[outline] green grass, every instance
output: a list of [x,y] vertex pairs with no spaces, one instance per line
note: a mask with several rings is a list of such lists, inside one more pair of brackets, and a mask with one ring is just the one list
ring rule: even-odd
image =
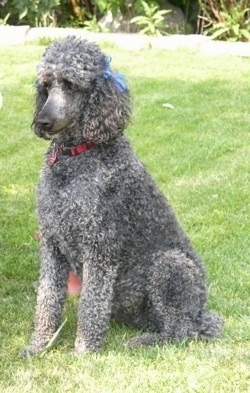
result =
[[[250,59],[227,57],[208,57],[181,51],[172,52],[160,51],[125,52],[111,47],[106,48],[113,58],[114,66],[126,73],[134,99],[133,120],[127,132],[137,153],[172,204],[182,224],[203,257],[206,266],[210,293],[210,306],[225,317],[225,325],[221,339],[213,343],[192,342],[130,352],[124,345],[128,337],[137,333],[112,321],[106,345],[100,354],[71,358],[68,354],[74,343],[76,320],[77,298],[69,297],[65,311],[66,323],[62,330],[58,344],[43,356],[25,361],[18,358],[18,352],[28,341],[31,333],[35,302],[33,283],[38,278],[38,243],[32,236],[37,227],[35,212],[35,188],[42,159],[47,143],[36,138],[30,129],[33,109],[33,89],[36,67],[44,48],[40,46],[23,46],[0,49],[0,86],[4,99],[0,115],[0,285],[0,391],[6,393],[32,392],[143,393],[175,393],[248,392],[250,388],[250,256],[249,241],[250,187],[249,174],[250,138],[249,134],[250,114],[249,107]],[[170,103],[176,108],[172,110],[163,107],[163,103]]]

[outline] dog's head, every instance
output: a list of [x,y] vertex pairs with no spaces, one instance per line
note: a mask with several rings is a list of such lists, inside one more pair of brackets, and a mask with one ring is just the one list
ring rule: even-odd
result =
[[96,143],[106,142],[121,135],[129,120],[131,112],[129,91],[123,76],[112,71],[110,67],[110,60],[100,49],[96,44],[73,37],[67,37],[66,39],[54,43],[47,48],[38,67],[38,78],[36,84],[36,105],[33,122],[35,134],[46,139],[55,139],[63,135],[77,133],[85,141],[92,141]]

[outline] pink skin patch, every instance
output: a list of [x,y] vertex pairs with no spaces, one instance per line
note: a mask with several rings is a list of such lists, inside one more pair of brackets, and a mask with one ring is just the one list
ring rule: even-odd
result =
[[82,287],[82,283],[81,281],[74,273],[70,272],[68,280],[68,294],[77,294],[81,293]]

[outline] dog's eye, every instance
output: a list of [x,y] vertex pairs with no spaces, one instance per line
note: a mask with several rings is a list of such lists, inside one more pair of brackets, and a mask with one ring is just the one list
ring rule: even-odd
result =
[[78,90],[78,86],[71,82],[67,80],[64,80],[64,85],[67,90],[74,91]]
[[49,89],[49,85],[47,81],[43,81],[43,86],[47,91]]

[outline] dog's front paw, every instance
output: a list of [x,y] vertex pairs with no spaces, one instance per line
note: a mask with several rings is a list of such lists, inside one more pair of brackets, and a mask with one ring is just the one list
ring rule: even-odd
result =
[[75,348],[71,350],[69,354],[74,357],[76,357],[97,352],[97,350],[91,349],[86,348],[85,345],[77,345],[79,346],[75,346]]
[[69,353],[73,356],[78,356],[86,354],[99,352],[101,348],[101,344],[99,342],[91,341],[87,341],[87,343],[84,339],[77,337],[76,342],[75,340],[75,345],[74,349]]
[[75,357],[81,356],[86,354],[90,351],[85,350],[87,349],[83,350],[85,349],[73,348],[75,349],[72,349],[69,353],[70,356]]
[[42,340],[33,340],[29,345],[25,347],[19,352],[19,356],[23,358],[28,358],[40,355],[41,354],[46,351],[49,347],[48,345],[48,341]]
[[19,357],[24,358],[28,358],[39,355],[43,350],[35,347],[31,345],[22,349],[19,353]]

